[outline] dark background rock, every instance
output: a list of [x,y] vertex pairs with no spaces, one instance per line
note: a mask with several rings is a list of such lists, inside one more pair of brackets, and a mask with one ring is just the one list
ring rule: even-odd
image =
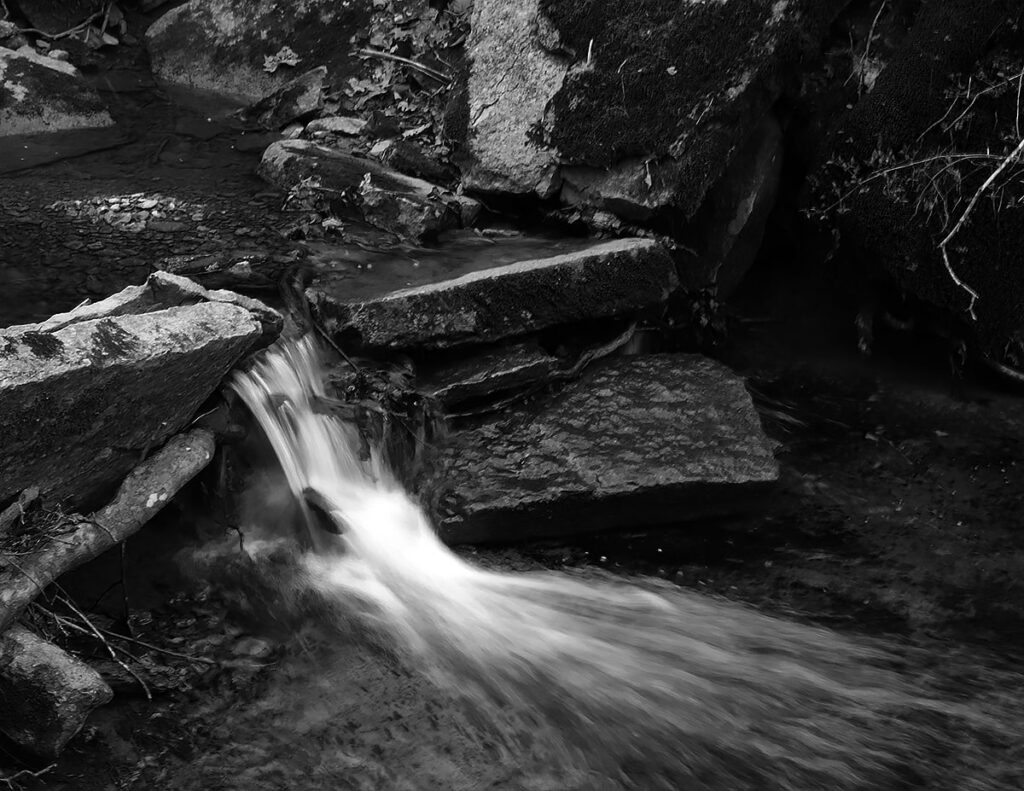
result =
[[707,515],[734,512],[755,501],[779,475],[772,451],[742,380],[718,363],[689,355],[655,355],[612,362],[565,389],[549,405],[507,416],[455,435],[436,461],[436,477],[425,485],[425,499],[433,504],[441,536],[450,543],[496,542],[662,523],[680,524]]

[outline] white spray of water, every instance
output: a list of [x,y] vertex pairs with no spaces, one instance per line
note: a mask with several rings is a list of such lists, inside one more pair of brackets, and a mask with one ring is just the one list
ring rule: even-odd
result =
[[[294,586],[313,591],[338,612],[370,624],[401,655],[436,682],[460,693],[479,706],[510,709],[558,733],[569,751],[583,751],[589,764],[645,788],[726,789],[811,789],[896,788],[901,766],[922,763],[936,722],[946,722],[954,708],[925,700],[893,666],[885,650],[831,632],[766,616],[744,606],[652,582],[632,584],[609,578],[585,578],[558,572],[495,573],[467,563],[441,544],[419,506],[394,482],[377,455],[360,460],[357,431],[325,410],[324,364],[316,344],[308,339],[280,344],[232,382],[272,442],[296,498],[313,490],[342,531],[340,537],[312,529],[314,550],[305,554]],[[906,769],[901,782],[918,783]]]

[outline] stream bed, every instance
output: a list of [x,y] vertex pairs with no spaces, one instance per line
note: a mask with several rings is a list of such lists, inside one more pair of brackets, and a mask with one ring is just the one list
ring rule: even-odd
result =
[[[464,558],[508,570],[595,566],[615,574],[656,576],[688,589],[752,604],[774,614],[858,635],[899,640],[915,648],[921,673],[935,674],[949,686],[999,695],[1024,654],[1024,488],[1024,397],[978,374],[953,394],[942,356],[924,339],[893,338],[871,359],[857,355],[853,330],[818,288],[791,274],[765,289],[771,262],[764,261],[733,307],[731,343],[720,354],[747,378],[782,465],[782,479],[769,503],[756,513],[730,520],[612,532],[512,546],[461,549]],[[197,503],[170,510],[128,544],[124,558],[104,557],[67,580],[68,591],[116,619],[126,602],[137,633],[207,662],[159,660],[173,670],[146,700],[136,682],[108,668],[118,695],[69,746],[58,764],[23,787],[85,791],[115,789],[593,789],[622,787],[608,777],[558,769],[542,738],[531,740],[516,723],[483,722],[461,704],[365,641],[254,611],[179,562],[217,533],[216,520]],[[281,199],[253,175],[260,150],[239,150],[239,133],[226,128],[205,139],[195,136],[204,116],[182,111],[156,95],[131,93],[117,97],[135,140],[120,147],[6,176],[0,201],[1,313],[5,324],[34,320],[142,280],[156,258],[251,249],[294,261],[296,246],[280,237]],[[948,757],[949,788],[1020,788],[1021,768],[1001,762],[998,744],[987,767],[964,767]],[[387,270],[394,260],[381,252],[344,254],[317,244],[302,255],[353,278]],[[161,211],[170,215],[155,229],[125,230],[131,211]],[[0,745],[0,764],[20,767],[15,756]],[[414,255],[428,275],[439,257]],[[576,242],[551,241],[552,254]]]

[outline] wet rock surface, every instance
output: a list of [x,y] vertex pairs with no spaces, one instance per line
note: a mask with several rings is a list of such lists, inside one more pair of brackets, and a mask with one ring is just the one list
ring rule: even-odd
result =
[[314,280],[305,292],[316,320],[341,343],[352,342],[371,348],[442,348],[493,341],[560,324],[633,313],[665,301],[677,283],[673,262],[662,246],[653,240],[624,239],[591,246],[580,251],[544,259],[526,260],[402,290],[371,295],[354,295],[343,279],[333,279],[328,275]]
[[20,748],[45,761],[54,761],[69,740],[79,732],[92,710],[110,701],[114,694],[97,671],[23,627],[16,625],[4,632],[0,647],[0,732]]
[[736,510],[754,501],[778,478],[778,467],[743,382],[723,366],[693,355],[658,355],[612,362],[571,385],[540,411],[508,416],[459,434],[437,461],[439,488],[428,487],[427,501],[434,502],[440,534],[450,543],[501,542],[634,525],[675,524]]
[[543,350],[536,342],[527,341],[490,349],[445,363],[429,365],[417,377],[417,388],[422,392],[448,406],[493,396],[508,391],[545,382],[557,371],[561,364],[559,359]]
[[[161,304],[159,281],[76,314],[58,317],[49,324],[15,326],[0,333],[0,405],[0,425],[6,439],[0,459],[0,500],[8,499],[29,486],[38,486],[48,501],[76,507],[93,504],[106,488],[119,481],[148,450],[182,428],[225,375],[262,334],[260,319],[246,308],[227,302],[205,301],[201,294],[183,296],[176,287],[163,290],[169,301]],[[157,299],[151,301],[146,291],[155,291]]]

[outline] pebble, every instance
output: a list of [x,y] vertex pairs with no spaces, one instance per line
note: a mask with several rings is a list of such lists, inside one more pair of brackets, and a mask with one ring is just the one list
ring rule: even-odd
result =
[[267,641],[260,638],[250,636],[240,639],[234,646],[232,651],[235,656],[242,657],[247,657],[259,660],[265,660],[270,658],[274,650],[272,645]]

